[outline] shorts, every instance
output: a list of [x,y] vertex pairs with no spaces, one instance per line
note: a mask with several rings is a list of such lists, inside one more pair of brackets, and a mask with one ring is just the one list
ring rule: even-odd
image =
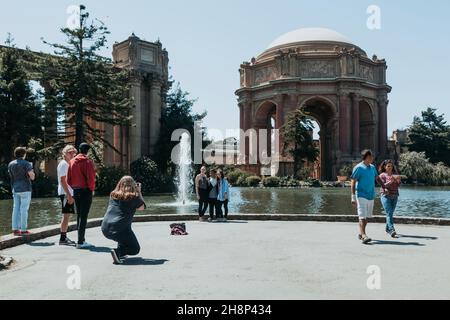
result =
[[358,216],[360,220],[364,220],[373,217],[374,201],[375,200],[368,200],[364,198],[357,198],[357,208]]
[[61,201],[61,206],[63,215],[64,214],[75,214],[75,205],[74,203],[70,204],[68,202],[65,195],[60,195],[59,197]]

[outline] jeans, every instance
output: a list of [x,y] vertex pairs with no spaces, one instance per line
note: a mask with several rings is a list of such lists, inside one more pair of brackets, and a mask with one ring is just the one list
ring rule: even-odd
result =
[[200,190],[199,193],[200,198],[198,201],[199,205],[198,210],[199,217],[203,217],[205,214],[208,208],[208,202],[207,191]]
[[216,209],[216,216],[217,214],[217,204],[218,200],[214,198],[210,198],[208,199],[209,205],[209,215],[211,220],[215,219],[214,218],[214,212]]
[[93,193],[88,189],[74,189],[74,198],[76,207],[77,217],[78,240],[78,244],[82,245],[85,241],[85,232],[89,213],[92,202]]
[[227,218],[228,216],[228,211],[229,213],[228,206],[229,201],[227,198],[224,202],[223,200],[224,212],[224,217]]
[[140,250],[140,246],[138,241],[134,233],[131,229],[122,232],[107,238],[111,240],[118,242],[117,253],[120,257],[129,256],[133,256],[139,254]]
[[27,227],[29,208],[30,207],[32,192],[19,192],[17,193],[13,192],[13,198],[14,202],[13,204],[12,225],[12,229],[19,231],[27,231]]
[[387,232],[391,232],[395,231],[394,222],[394,218],[393,218],[395,210],[397,205],[398,199],[398,197],[391,197],[381,196],[381,201],[383,206],[386,213],[386,230]]

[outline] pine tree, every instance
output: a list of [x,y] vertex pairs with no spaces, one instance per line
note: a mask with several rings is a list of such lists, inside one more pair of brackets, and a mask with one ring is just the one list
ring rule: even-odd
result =
[[[113,125],[129,125],[131,120],[130,113],[132,102],[129,96],[128,71],[115,68],[110,59],[102,56],[98,53],[107,45],[108,29],[100,20],[90,19],[85,7],[81,4],[79,24],[76,28],[62,28],[61,31],[67,39],[65,44],[43,42],[54,49],[54,56],[46,55],[39,59],[39,68],[41,75],[41,79],[49,85],[50,89],[45,91],[44,97],[46,106],[55,110],[59,121],[58,135],[61,140],[74,141],[76,148],[84,141],[100,141],[117,151],[113,146],[112,141],[107,141],[104,137],[104,130],[92,125],[96,123]],[[62,126],[65,130],[60,130]]]
[[429,108],[421,113],[421,117],[415,117],[412,124],[408,130],[410,142],[408,148],[410,151],[425,152],[427,158],[429,158],[431,162],[435,164],[443,161],[446,165],[450,165],[450,127],[446,122],[443,115],[436,115],[436,109]]
[[319,155],[319,150],[314,145],[312,132],[314,128],[312,121],[307,118],[300,110],[296,110],[289,116],[288,120],[281,129],[281,132],[284,138],[284,144],[283,148],[293,157],[294,163],[294,175],[297,175],[300,168],[299,165],[302,165],[304,160],[311,161],[316,161]]
[[20,145],[25,146],[29,145],[30,140],[38,138],[42,135],[42,111],[41,106],[34,93],[23,65],[23,56],[26,52],[15,47],[12,37],[8,35],[5,45],[0,52],[0,161],[8,162],[12,159],[14,148]]

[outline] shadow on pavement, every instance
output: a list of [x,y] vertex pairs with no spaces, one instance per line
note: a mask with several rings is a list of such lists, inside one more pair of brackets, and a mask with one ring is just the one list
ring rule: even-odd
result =
[[26,245],[33,247],[48,247],[55,246],[55,243],[45,242],[32,242],[34,243],[29,243]]
[[132,266],[143,265],[161,265],[170,260],[164,259],[155,259],[135,258],[129,258],[124,260],[122,265],[128,265]]
[[408,235],[398,234],[398,237],[401,238],[407,238],[416,239],[433,240],[438,240],[438,237],[426,236],[422,236]]
[[392,241],[378,240],[374,240],[368,245],[387,245],[406,246],[424,246],[426,245],[421,243],[415,242],[406,242]]
[[98,253],[109,253],[111,252],[111,248],[105,247],[95,247],[95,246],[90,248],[87,250],[93,252]]

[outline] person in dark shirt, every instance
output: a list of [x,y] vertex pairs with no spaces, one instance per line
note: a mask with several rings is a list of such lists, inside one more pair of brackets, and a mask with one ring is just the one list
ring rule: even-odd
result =
[[132,256],[137,255],[140,251],[140,245],[134,233],[131,228],[133,218],[137,210],[142,212],[146,207],[141,190],[141,185],[135,181],[131,176],[124,176],[118,183],[115,189],[111,194],[109,204],[101,228],[105,237],[118,243],[117,249],[112,249],[111,254],[113,258],[114,264],[122,264],[126,256]]
[[26,236],[31,234],[27,229],[28,216],[32,193],[32,182],[35,178],[35,174],[31,163],[25,160],[27,152],[26,148],[22,147],[17,147],[14,152],[16,159],[8,164],[8,172],[10,176],[11,186],[14,202],[13,206],[12,223],[13,234],[16,236]]

